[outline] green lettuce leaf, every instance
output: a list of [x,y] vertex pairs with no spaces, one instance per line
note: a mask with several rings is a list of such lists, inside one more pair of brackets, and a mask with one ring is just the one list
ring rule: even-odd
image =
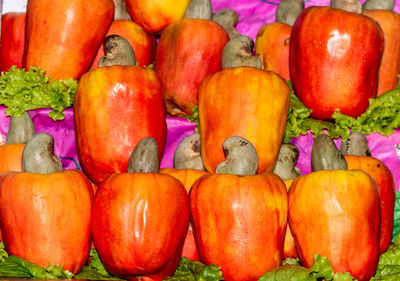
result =
[[285,133],[283,142],[288,143],[291,138],[295,138],[301,135],[307,134],[309,130],[316,136],[323,133],[325,129],[329,128],[330,124],[329,122],[314,119],[310,117],[312,110],[307,108],[294,94],[293,92],[290,93],[289,108],[288,113]]
[[3,258],[0,262],[0,276],[6,278],[17,278],[40,279],[70,279],[103,280],[124,280],[109,274],[105,269],[95,249],[92,249],[90,253],[90,263],[84,266],[80,272],[75,275],[68,271],[63,269],[59,264],[55,266],[51,264],[47,267],[42,267],[16,256],[9,256],[5,250],[4,245],[0,242],[0,254]]
[[393,241],[399,235],[400,231],[400,191],[396,191],[395,196],[395,200],[394,219],[394,223],[392,237],[393,237]]
[[[375,275],[372,280],[400,280],[400,234],[394,240],[386,252],[379,256],[379,260],[378,267]],[[398,279],[390,279],[396,277]]]
[[31,273],[27,269],[20,265],[16,263],[7,261],[3,261],[0,265],[0,276],[4,278],[30,278],[32,277]]
[[124,280],[119,278],[108,273],[100,259],[96,250],[92,248],[90,252],[89,262],[87,266],[86,264],[79,273],[75,275],[75,279],[99,280]]
[[89,266],[85,265],[79,273],[74,276],[75,279],[88,280],[123,280],[109,274],[102,274],[93,268]]
[[4,244],[1,240],[0,245],[0,263],[5,261],[8,257],[8,254],[6,250],[5,249]]
[[205,265],[200,262],[190,260],[182,257],[174,274],[163,280],[170,281],[218,281],[223,280],[222,273],[219,266],[213,265]]
[[337,110],[333,115],[336,125],[346,129],[351,129],[355,131],[362,132],[363,134],[378,133],[385,136],[388,136],[394,133],[394,129],[400,128],[400,89],[395,89],[384,94],[374,99],[369,99],[369,106],[367,110],[357,118],[352,118],[342,114]]
[[0,276],[5,277],[27,278],[36,279],[71,279],[74,275],[70,272],[66,270],[63,270],[62,266],[58,265],[50,265],[44,268],[37,265],[19,257],[11,255],[12,256],[7,257],[4,261],[0,263]]
[[67,80],[50,81],[50,77],[45,75],[45,71],[37,67],[31,67],[28,71],[12,66],[8,72],[2,72],[0,79],[0,104],[6,106],[5,112],[7,116],[20,116],[26,111],[42,108],[48,108],[52,109],[48,116],[54,120],[61,120],[65,117],[63,113],[64,109],[72,106],[77,85],[77,81],[71,78]]
[[292,92],[290,98],[290,104],[284,142],[289,142],[291,138],[296,138],[300,135],[305,134],[309,131],[316,137],[321,134],[326,130],[327,134],[332,138],[339,138],[346,139],[349,135],[351,131],[356,131],[367,135],[373,133],[378,133],[384,136],[388,136],[394,133],[394,130],[400,128],[400,87],[399,87],[382,95],[374,99],[369,99],[369,106],[365,112],[356,118],[351,117],[343,114],[337,109],[332,116],[333,121],[324,121],[315,119],[310,116],[311,110],[306,108]]
[[375,276],[370,281],[375,281],[379,280],[384,281],[394,281],[400,280],[400,234],[397,234],[394,240],[386,252],[381,255],[380,254],[378,266]]
[[309,268],[304,267],[300,265],[298,261],[291,259],[288,263],[286,259],[282,265],[269,271],[260,277],[257,281],[313,281],[324,280],[345,281],[356,280],[348,273],[334,273],[332,266],[330,262],[326,257],[319,255],[315,255],[313,265]]

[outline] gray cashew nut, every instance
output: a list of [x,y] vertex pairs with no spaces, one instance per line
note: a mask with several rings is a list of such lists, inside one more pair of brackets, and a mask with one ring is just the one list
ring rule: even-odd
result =
[[188,5],[185,12],[184,17],[185,18],[199,19],[203,19],[210,20],[212,17],[212,8],[211,1],[209,0],[191,0]]
[[366,10],[388,10],[392,11],[394,7],[395,3],[395,0],[367,0],[363,5],[363,9]]
[[234,136],[225,140],[223,144],[223,149],[226,159],[227,160],[218,164],[215,171],[216,174],[220,174],[249,175],[255,175],[257,171],[258,167],[258,156],[255,148],[250,142],[243,138],[239,136]]
[[26,144],[27,142],[36,132],[35,126],[30,116],[27,112],[25,112],[19,117],[10,117],[10,122],[8,132],[6,138],[6,144],[15,143],[22,144]]
[[108,36],[104,39],[103,46],[105,55],[99,59],[98,65],[99,67],[117,65],[136,65],[136,59],[135,54],[131,46],[128,41],[121,36],[114,34]]
[[149,137],[147,138],[143,138],[136,146],[130,156],[128,163],[128,172],[131,173],[139,172],[148,173],[158,173],[159,169],[159,165],[158,146],[156,140],[153,138]]
[[300,152],[296,145],[290,143],[286,143],[281,145],[278,157],[277,162],[273,171],[273,173],[277,174],[281,179],[285,180],[290,179],[294,179],[300,175],[299,171],[296,166],[295,166],[299,157]]
[[330,5],[331,8],[341,9],[346,11],[348,12],[352,12],[360,14],[362,13],[362,3],[358,0],[331,0]]
[[342,169],[347,170],[347,163],[342,154],[333,141],[329,136],[325,134],[320,134],[315,140],[312,147],[311,157],[312,167],[312,171]]
[[200,150],[201,150],[200,139],[200,134],[196,133],[183,139],[180,143],[175,151],[173,159],[173,165],[175,169],[188,169],[205,170],[202,160]]
[[304,9],[304,5],[305,5],[303,0],[281,0],[281,1],[278,6],[276,12],[276,22],[279,22],[287,24],[292,26],[295,22],[297,18]]
[[223,50],[222,57],[221,61],[223,69],[244,66],[254,67],[260,69],[261,69],[262,65],[261,61],[259,57],[253,56],[254,42],[249,36],[239,35],[230,40],[225,46]]
[[231,9],[223,9],[216,11],[212,16],[212,20],[216,22],[222,26],[227,32],[229,36],[230,40],[237,36],[241,35],[241,33],[235,29],[236,26],[239,20],[238,14],[233,10]]
[[27,172],[45,174],[53,173],[62,171],[62,164],[60,160],[54,155],[54,140],[52,136],[47,133],[40,133],[32,136],[28,141],[23,151],[22,160],[22,171]]
[[115,8],[114,19],[115,20],[132,20],[132,19],[129,13],[127,12],[126,7],[126,0],[113,0]]
[[343,155],[350,155],[367,156],[371,156],[371,154],[370,150],[368,146],[368,142],[364,134],[357,132],[352,131],[347,139],[343,141],[341,147],[341,151]]

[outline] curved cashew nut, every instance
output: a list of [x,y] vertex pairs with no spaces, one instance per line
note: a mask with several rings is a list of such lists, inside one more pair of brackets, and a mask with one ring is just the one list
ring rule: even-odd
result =
[[175,169],[188,169],[205,170],[202,160],[200,152],[200,134],[196,133],[183,139],[175,151],[173,159],[173,165]]
[[223,69],[228,68],[234,67],[245,66],[253,67],[261,69],[262,65],[261,61],[257,56],[253,56],[254,42],[249,36],[239,35],[230,40],[225,46],[223,50],[222,57],[221,61]]
[[284,180],[289,179],[294,179],[300,175],[298,171],[295,166],[299,157],[300,152],[296,145],[290,143],[286,143],[281,145],[276,165],[273,171],[273,173],[277,174],[280,178]]
[[238,14],[233,10],[231,9],[223,9],[216,11],[212,16],[212,20],[217,22],[219,24],[226,30],[228,34],[230,39],[232,39],[237,36],[241,35],[241,33],[235,29],[236,26],[239,20]]
[[258,156],[255,148],[250,142],[243,138],[238,136],[234,136],[225,140],[223,144],[223,150],[227,161],[220,162],[216,168],[215,173],[220,173],[240,175],[255,175],[257,171],[258,167]]
[[45,174],[53,173],[62,171],[62,164],[60,160],[54,155],[54,140],[52,136],[47,133],[40,133],[32,136],[28,141],[23,151],[22,160],[22,171],[27,172]]
[[127,40],[122,37],[118,35],[113,34],[108,36],[104,39],[103,46],[105,55],[99,59],[98,65],[99,67],[117,65],[136,65],[136,59],[135,54],[131,46]]
[[8,131],[6,139],[6,144],[15,143],[24,144],[28,143],[27,142],[36,132],[35,126],[30,116],[27,112],[25,112],[19,117],[10,117],[10,122]]
[[276,12],[276,22],[279,22],[287,24],[292,26],[295,22],[300,13],[304,10],[305,5],[303,0],[281,0],[281,1],[278,6]]
[[341,149],[342,154],[345,155],[352,155],[367,156],[371,156],[371,154],[370,150],[368,146],[368,142],[364,134],[357,132],[352,131],[349,136],[346,140],[342,142]]
[[211,1],[209,0],[191,0],[185,11],[184,18],[203,19],[205,19],[210,20],[212,16],[212,10]]
[[322,134],[315,139],[312,148],[311,156],[312,166],[312,171],[324,170],[347,169],[347,163],[342,154],[333,141],[328,135]]
[[144,138],[137,144],[132,153],[129,159],[128,166],[128,172],[134,173],[135,172],[153,173],[157,173],[159,169],[159,165],[158,146],[156,141],[154,138],[148,137],[149,138]]

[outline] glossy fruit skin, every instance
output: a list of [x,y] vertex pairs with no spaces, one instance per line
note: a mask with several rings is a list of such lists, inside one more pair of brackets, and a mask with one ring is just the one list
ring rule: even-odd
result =
[[183,17],[187,7],[189,3],[189,0],[149,0],[145,1],[139,0],[126,0],[126,8],[132,19],[141,26],[148,32],[154,34],[158,33],[164,29],[169,25],[176,22],[180,21]]
[[184,114],[185,115],[191,115],[194,106],[198,105],[198,91],[201,83],[206,76],[221,70],[221,60],[223,48],[229,40],[229,36],[222,26],[215,22],[210,20],[198,19],[191,19],[187,18],[175,24],[168,26],[162,33],[157,47],[155,61],[155,70],[163,83],[165,90],[165,101],[168,113],[172,115]]
[[258,173],[271,172],[275,166],[280,148],[284,135],[289,103],[289,89],[287,83],[278,75],[272,72],[249,67],[238,67],[236,68],[228,68],[207,77],[203,80],[199,92],[199,114],[201,145],[201,154],[204,166],[209,172],[214,173],[216,166],[225,159],[222,144],[229,136],[240,136],[251,142],[256,149],[259,156]]
[[370,18],[362,15],[328,7],[308,7],[301,13],[293,26],[290,41],[290,51],[289,55],[290,75],[295,94],[309,108],[313,110],[311,116],[318,119],[331,119],[335,109],[340,109],[341,113],[354,117],[361,115],[367,108],[369,104],[368,99],[376,97],[379,65],[382,55],[384,43],[383,32],[377,23]]
[[289,48],[290,36],[292,29],[290,25],[283,23],[277,22],[267,24],[261,27],[257,34],[256,41],[255,51],[256,55],[260,57],[264,69],[272,71],[282,76],[286,80],[290,80],[289,65]]
[[335,272],[348,272],[359,281],[368,280],[375,274],[379,257],[380,221],[380,202],[378,189],[374,181],[365,172],[358,170],[331,170],[313,172],[296,178],[292,184],[288,194],[289,210],[289,222],[294,237],[300,260],[305,267],[310,267],[313,263],[313,256],[317,253],[328,258]]
[[26,20],[26,35],[25,48],[23,60],[23,67],[38,66],[44,70],[55,80],[72,78],[79,79],[89,68],[98,48],[101,44],[104,37],[112,21],[114,14],[114,4],[112,0],[72,0],[68,1],[60,0],[30,0],[27,5]]
[[[136,23],[130,20],[114,20],[111,25],[107,32],[105,37],[112,34],[120,35],[128,41],[134,50],[137,63],[141,66],[147,66],[153,63],[155,54],[156,45],[157,43],[155,37],[147,33]],[[101,57],[104,56],[104,50],[102,44],[99,48],[91,66],[91,70],[97,68],[98,62]]]
[[386,92],[394,89],[398,82],[398,78],[397,76],[400,72],[400,46],[398,43],[400,40],[400,15],[396,12],[385,10],[364,10],[363,14],[376,20],[382,29],[384,36],[384,41],[385,41],[383,54],[379,70],[377,97]]
[[[187,169],[161,168],[158,173],[167,174],[172,176],[180,181],[184,186],[187,192],[189,192],[192,186],[196,180],[203,176],[211,174],[208,172],[203,170]],[[182,252],[182,256],[192,260],[198,261],[199,259],[198,251],[195,242],[192,227],[190,223],[189,225],[188,232],[186,236]]]
[[241,176],[222,174],[216,174],[202,177],[196,181],[189,194],[192,225],[201,260],[204,264],[215,264],[221,267],[223,274],[224,280],[239,280],[243,281],[256,280],[267,271],[281,264],[283,252],[283,245],[287,222],[287,192],[283,181],[277,176],[271,173],[252,176]]
[[88,258],[91,240],[91,211],[93,199],[93,191],[90,183],[86,176],[79,170],[66,170],[66,171],[49,174],[42,174],[19,172],[8,172],[1,177],[0,184],[0,225],[4,244],[9,255],[15,255],[23,258],[42,267],[47,267],[50,263],[54,265],[61,264],[64,270],[68,270],[75,274],[81,270]]
[[[290,258],[298,259],[298,255],[294,240],[294,238],[288,222],[288,224],[286,230],[284,244],[283,259]],[[293,181],[293,179],[286,179],[288,180],[284,180],[285,185],[287,189],[288,192]]]
[[160,160],[164,149],[167,132],[165,107],[163,101],[163,93],[162,86],[154,70],[137,66],[115,66],[97,68],[83,75],[78,84],[74,104],[74,117],[77,151],[80,163],[91,180],[98,184],[111,174],[118,172],[126,172],[130,155],[137,144],[143,137],[153,137],[157,141]]
[[386,252],[392,240],[392,235],[394,223],[395,196],[395,185],[393,175],[389,169],[379,160],[373,157],[366,156],[344,155],[349,169],[358,169],[364,171],[373,178],[379,190],[381,206],[381,223],[380,246],[380,254]]
[[25,144],[3,144],[5,145],[0,145],[0,174],[9,171],[14,171],[21,172],[22,170],[22,154],[25,147]]
[[206,171],[202,170],[190,169],[185,169],[165,168],[160,168],[159,173],[163,174],[167,174],[179,180],[184,186],[187,192],[189,192],[192,186],[195,182],[196,180],[205,175],[209,175],[210,173]]
[[22,65],[22,59],[24,50],[25,36],[25,29],[26,13],[20,13],[10,12],[2,15],[1,30],[0,60],[0,71],[8,71],[11,66],[15,65],[20,69]]
[[185,237],[187,232],[189,221],[188,195],[181,183],[171,176],[153,173],[124,173],[110,175],[100,186],[95,197],[93,209],[92,224],[93,241],[100,257],[107,271],[117,276],[131,280],[136,277],[141,280],[162,280],[173,274],[179,262]]
[[[20,172],[22,171],[22,154],[25,147],[25,144],[3,144],[5,145],[0,145],[0,175],[9,171],[13,171]],[[2,241],[1,232],[1,228],[0,231],[0,242]]]

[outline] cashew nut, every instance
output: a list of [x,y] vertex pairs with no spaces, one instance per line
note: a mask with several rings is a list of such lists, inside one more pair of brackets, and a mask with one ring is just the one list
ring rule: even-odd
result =
[[105,55],[99,59],[98,65],[99,67],[117,65],[136,65],[136,59],[135,54],[131,46],[127,40],[122,37],[118,35],[113,34],[108,36],[104,39],[103,46]]
[[223,144],[223,149],[225,156],[226,160],[218,164],[216,168],[215,173],[220,173],[240,175],[255,175],[257,171],[258,167],[258,156],[255,148],[250,142],[243,138],[238,136],[234,136],[225,140]]
[[278,6],[276,12],[276,22],[279,22],[287,24],[292,26],[295,22],[300,13],[304,10],[304,5],[305,5],[303,0],[281,0],[281,1]]
[[325,134],[321,134],[316,138],[312,147],[311,157],[312,167],[312,171],[324,170],[347,169],[347,163],[342,154],[333,141],[329,136]]
[[6,139],[6,144],[15,143],[24,144],[28,143],[27,142],[36,132],[35,126],[30,116],[27,112],[25,112],[19,117],[10,117],[10,122],[8,131]]
[[296,145],[290,143],[286,143],[281,145],[276,165],[273,171],[273,173],[277,174],[280,178],[284,180],[289,179],[294,179],[300,175],[299,171],[295,166],[299,157],[299,150]]
[[42,174],[47,174],[62,171],[62,164],[60,160],[54,155],[54,139],[50,134],[46,133],[40,133],[32,136],[28,141],[23,151],[22,160],[22,170],[25,172],[37,173]]
[[128,172],[132,173],[136,172],[153,173],[158,173],[159,167],[158,146],[156,141],[154,138],[148,137],[149,138],[144,138],[137,144],[132,153],[129,159],[128,166]]
[[371,154],[370,150],[368,146],[368,142],[364,134],[357,132],[352,131],[347,139],[342,142],[341,149],[341,153],[344,155],[350,155],[367,156],[371,156]]
[[200,152],[200,134],[196,133],[183,139],[180,143],[175,151],[173,159],[173,165],[175,169],[188,169],[205,170],[202,160]]
[[358,0],[331,0],[330,5],[331,8],[341,9],[346,11],[348,12],[352,12],[360,14],[362,13],[362,3]]
[[230,40],[225,46],[223,50],[222,57],[221,61],[223,69],[237,67],[242,66],[246,66],[253,67],[261,69],[262,65],[261,61],[257,56],[253,56],[254,42],[249,36],[239,35]]
[[212,6],[210,0],[191,0],[185,11],[184,18],[201,19],[205,19],[210,20],[212,16]]
[[213,20],[219,24],[226,30],[228,34],[230,39],[232,39],[237,36],[241,35],[241,33],[235,29],[236,26],[239,20],[238,14],[233,10],[231,9],[223,9],[216,11],[212,16],[212,20]]

